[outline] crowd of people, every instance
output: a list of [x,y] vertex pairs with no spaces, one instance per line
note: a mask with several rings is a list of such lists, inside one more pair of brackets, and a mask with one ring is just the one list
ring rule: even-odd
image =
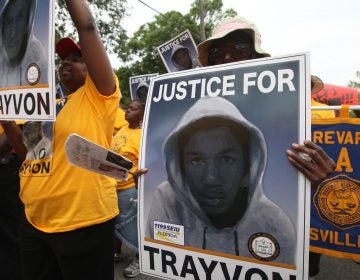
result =
[[[79,35],[79,44],[67,36],[56,43],[56,51],[61,60],[59,71],[60,80],[70,92],[66,99],[57,103],[57,120],[52,123],[1,121],[0,132],[0,175],[7,180],[1,187],[0,239],[1,243],[0,263],[7,264],[0,272],[0,279],[67,279],[114,279],[114,257],[119,258],[122,243],[134,250],[134,260],[124,271],[125,277],[136,277],[139,273],[137,213],[137,178],[148,170],[138,170],[142,124],[145,107],[145,93],[139,94],[139,99],[134,99],[124,110],[119,107],[120,93],[118,80],[112,69],[93,17],[85,0],[65,0],[70,15]],[[245,241],[240,238],[250,228],[252,213],[259,215],[274,228],[280,219],[286,245],[282,248],[280,260],[285,263],[294,260],[295,233],[293,226],[284,212],[267,198],[262,191],[262,174],[265,167],[266,147],[262,134],[257,127],[247,121],[236,108],[227,101],[217,98],[203,98],[196,103],[192,110],[204,110],[204,115],[211,118],[211,123],[200,118],[189,124],[186,114],[164,144],[169,152],[178,148],[174,143],[181,142],[183,155],[177,163],[188,183],[184,197],[198,205],[209,232],[236,227],[238,247],[233,247],[232,239],[225,233],[221,236],[221,240],[208,238],[205,248],[196,237],[186,245],[222,251],[234,250],[238,254]],[[243,18],[236,17],[222,22],[214,28],[211,37],[198,45],[199,60],[203,67],[259,58],[270,57],[269,53],[261,48],[261,36],[254,24]],[[71,166],[66,159],[64,144],[69,133],[77,133],[102,146],[124,155],[134,163],[127,181],[120,181]],[[306,139],[303,143],[288,143],[292,146],[286,151],[289,162],[312,182],[317,182],[323,179],[335,169],[335,162],[318,146]],[[202,169],[194,168],[191,154],[194,149],[204,154],[203,163],[215,153],[221,154],[229,148],[237,152],[232,157],[236,163],[230,167],[238,170],[238,176],[229,178],[225,169],[216,165]],[[220,182],[227,194],[223,205],[216,205],[203,195],[203,188],[219,179],[208,172],[212,168],[221,170],[230,183]],[[150,212],[151,221],[168,211],[176,221],[179,211],[194,211],[181,205],[179,209],[172,209],[167,195],[173,191],[168,181],[159,190],[159,201]],[[40,162],[50,165],[41,175],[23,167]],[[178,65],[186,50],[180,47],[173,61]],[[317,90],[322,81],[313,75],[312,80],[312,90]],[[7,10],[11,10],[10,5],[20,5],[22,0],[9,0]],[[227,113],[234,119],[230,125],[222,121]],[[3,45],[8,35],[2,29],[1,33]],[[28,52],[20,43],[22,58]],[[261,150],[255,163],[252,153]],[[198,177],[207,177],[208,183],[201,182]],[[212,107],[220,108],[222,112],[213,113]],[[197,132],[192,134],[187,133],[189,126]],[[27,2],[31,7],[36,4],[36,0]],[[191,60],[183,64],[193,68]],[[215,145],[218,150],[206,153]],[[250,148],[250,140],[257,145]],[[307,154],[310,159],[305,158],[299,154]],[[146,231],[152,231],[150,222]],[[246,176],[251,171],[252,176]],[[230,216],[234,219],[224,219]]]

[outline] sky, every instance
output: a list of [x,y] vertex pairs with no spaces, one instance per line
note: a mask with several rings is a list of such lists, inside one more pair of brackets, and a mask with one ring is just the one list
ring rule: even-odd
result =
[[[311,73],[320,77],[325,83],[342,86],[346,86],[350,80],[356,80],[356,71],[360,71],[360,0],[304,0],[300,1],[290,0],[223,0],[224,8],[233,8],[238,14],[254,22],[262,35],[262,47],[273,56],[310,52],[310,61]],[[129,0],[127,13],[131,14],[123,21],[124,27],[128,32],[129,36],[142,25],[155,19],[156,12],[152,10],[137,0]],[[142,0],[147,4],[162,13],[172,10],[176,10],[184,14],[188,12],[194,0],[169,1],[163,0]]]

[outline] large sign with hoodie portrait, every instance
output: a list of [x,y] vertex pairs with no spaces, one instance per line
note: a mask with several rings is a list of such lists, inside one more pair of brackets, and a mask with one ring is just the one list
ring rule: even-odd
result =
[[285,151],[290,148],[292,143],[299,143],[310,138],[310,93],[310,79],[307,54],[299,54],[283,57],[253,60],[162,75],[154,78],[149,92],[143,132],[140,167],[149,169],[148,173],[140,177],[139,188],[140,267],[143,273],[171,279],[303,279],[307,269],[308,209],[305,205],[307,180],[289,163]]
[[16,119],[39,120],[55,120],[55,107],[54,62],[54,37],[53,14],[53,0],[0,0],[0,120],[12,120]]

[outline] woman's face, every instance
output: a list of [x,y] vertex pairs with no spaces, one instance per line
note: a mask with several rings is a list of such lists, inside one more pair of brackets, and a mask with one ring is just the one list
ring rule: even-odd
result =
[[3,27],[2,25],[3,42],[8,59],[11,61],[20,59],[19,57],[26,47],[28,34],[28,29],[30,10],[31,1],[27,0],[14,0],[9,3],[7,8],[5,14],[3,14]]
[[87,68],[85,63],[81,54],[76,52],[72,52],[62,62],[61,66],[59,68],[59,73],[60,81],[72,92],[76,91],[80,87],[85,83],[87,72]]
[[231,206],[242,184],[244,173],[245,160],[243,150],[240,144],[235,138],[229,128],[223,127],[202,131],[198,131],[191,134],[187,142],[185,143],[183,159],[183,167],[191,192],[205,213],[209,215],[218,215],[227,211]]

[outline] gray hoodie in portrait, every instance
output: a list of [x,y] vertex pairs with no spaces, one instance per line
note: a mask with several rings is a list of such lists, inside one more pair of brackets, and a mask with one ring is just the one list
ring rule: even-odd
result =
[[140,81],[135,90],[135,94],[133,99],[139,99],[143,101],[144,102],[146,101],[148,92],[149,86],[145,81]]
[[41,42],[34,36],[33,31],[34,22],[37,4],[37,0],[27,0],[26,2],[30,10],[26,30],[23,30],[23,41],[21,45],[21,49],[16,59],[10,60],[5,47],[4,36],[4,24],[4,19],[9,7],[13,0],[7,0],[5,3],[0,15],[0,49],[1,47],[0,56],[0,87],[7,87],[21,85],[28,85],[27,70],[30,64],[36,64],[39,68],[40,74],[38,83],[48,83],[48,78],[47,53]]
[[[152,202],[147,222],[146,235],[154,239],[154,221],[169,223],[184,226],[184,245],[214,251],[247,257],[254,258],[248,248],[248,242],[255,233],[266,233],[276,239],[280,246],[279,255],[272,261],[294,265],[296,256],[296,233],[293,223],[284,211],[264,195],[262,183],[267,161],[267,153],[265,140],[261,131],[255,126],[244,118],[235,106],[224,98],[216,97],[205,97],[197,101],[184,115],[177,125],[164,142],[163,148],[164,152],[164,158],[168,179],[157,187]],[[246,130],[249,135],[248,147],[249,153],[249,168],[247,208],[245,212],[233,227],[215,228],[192,194],[180,165],[178,138],[179,133],[188,126],[205,118],[218,119],[227,121],[239,126],[239,130]]]
[[175,52],[176,52],[181,49],[185,49],[188,53],[191,59],[192,63],[192,67],[188,69],[193,69],[199,67],[201,67],[201,65],[198,59],[193,57],[189,49],[186,47],[180,44],[174,46],[171,52],[171,61],[175,67],[173,71],[172,72],[180,71],[185,70],[189,70],[180,65],[175,62],[174,57]]

